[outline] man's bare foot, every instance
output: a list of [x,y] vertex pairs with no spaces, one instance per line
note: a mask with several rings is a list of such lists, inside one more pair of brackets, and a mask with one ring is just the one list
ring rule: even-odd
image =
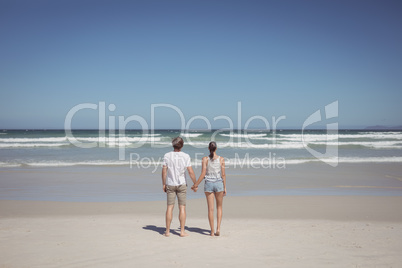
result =
[[163,235],[167,237],[171,236],[170,235],[170,233],[169,232],[165,232]]
[[183,231],[180,235],[180,237],[185,237],[190,235],[184,232]]
[[217,231],[215,234],[215,236],[220,236],[220,231]]

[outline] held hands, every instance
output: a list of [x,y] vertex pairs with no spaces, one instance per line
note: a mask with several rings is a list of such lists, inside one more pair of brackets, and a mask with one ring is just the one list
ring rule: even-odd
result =
[[197,192],[198,188],[198,186],[194,185],[190,188],[195,192]]

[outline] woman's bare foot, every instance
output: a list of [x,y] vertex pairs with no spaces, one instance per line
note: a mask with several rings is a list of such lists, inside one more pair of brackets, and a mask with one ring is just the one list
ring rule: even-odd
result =
[[220,236],[220,231],[217,231],[215,234],[215,236]]
[[170,232],[166,232],[165,230],[165,233],[163,235],[167,237],[171,236],[170,235]]
[[210,236],[215,236],[214,232],[212,232],[211,231]]

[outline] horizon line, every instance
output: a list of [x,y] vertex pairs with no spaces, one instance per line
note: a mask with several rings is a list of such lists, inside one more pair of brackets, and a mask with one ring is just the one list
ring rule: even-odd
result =
[[[128,131],[168,131],[166,130],[173,131],[185,131],[189,132],[194,131],[205,131],[207,132],[220,130],[223,131],[265,131],[272,132],[270,131],[293,130],[303,130],[302,128],[294,128],[290,127],[288,128],[279,128],[274,130],[270,129],[259,128],[251,129],[236,128],[230,129],[224,128],[202,129],[192,129],[166,128],[144,129],[138,129],[134,128],[126,129],[108,129],[86,128],[76,128],[72,129],[54,128],[9,128],[1,129],[1,131],[38,131],[55,130],[64,131],[68,130],[75,131],[83,130],[102,131],[119,131],[123,130]],[[337,128],[340,130],[402,130],[402,126],[388,127],[379,127],[374,126],[370,127],[361,127]],[[325,130],[334,131],[338,129],[317,128],[306,128],[305,130]]]

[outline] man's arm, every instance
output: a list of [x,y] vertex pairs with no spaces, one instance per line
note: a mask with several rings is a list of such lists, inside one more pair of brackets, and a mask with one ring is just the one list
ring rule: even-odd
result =
[[202,160],[202,169],[199,179],[194,183],[194,187],[198,187],[198,186],[204,178],[206,174],[207,161],[208,158],[206,157],[205,156]]
[[196,179],[195,174],[191,166],[189,166],[188,168],[187,166],[187,170],[189,174],[189,175],[191,178],[194,184],[196,181]]
[[163,187],[163,191],[166,192],[166,184],[167,172],[167,168],[168,170],[167,166],[163,166],[162,171],[162,179]]

